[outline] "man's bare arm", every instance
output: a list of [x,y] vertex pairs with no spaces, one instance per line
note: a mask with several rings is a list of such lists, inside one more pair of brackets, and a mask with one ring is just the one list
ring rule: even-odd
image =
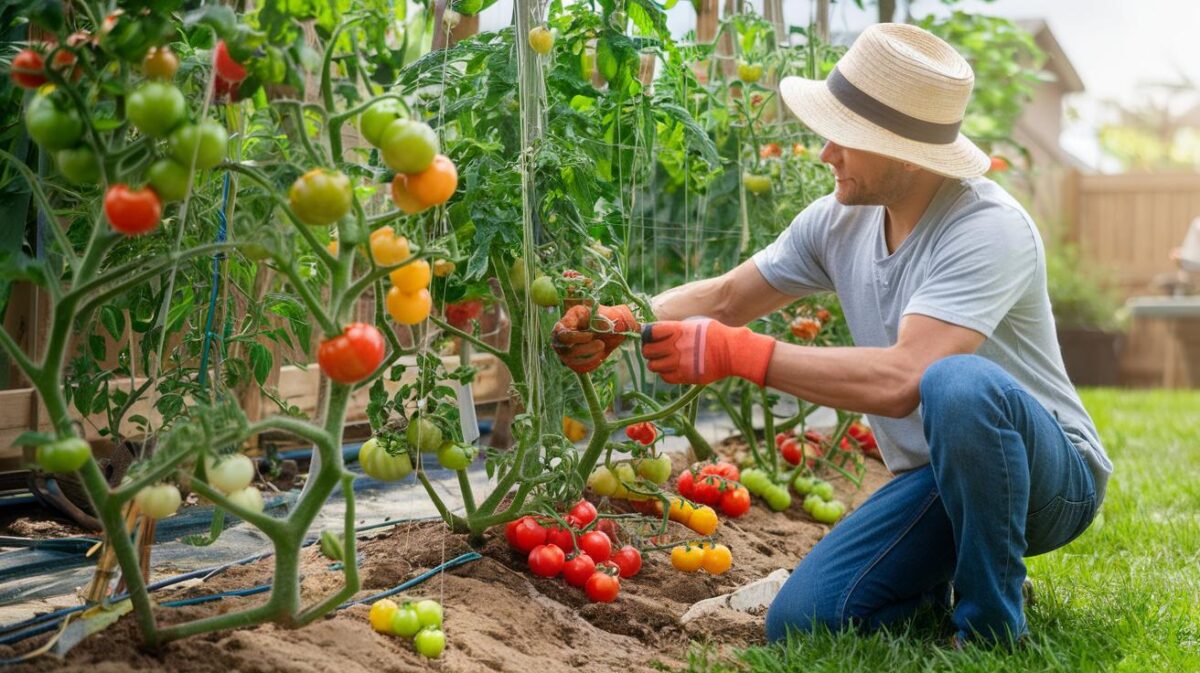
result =
[[653,298],[651,303],[657,320],[681,320],[696,316],[707,316],[730,326],[740,326],[782,308],[796,299],[777,290],[764,279],[753,260],[747,260],[734,269],[720,276],[693,282],[671,289]]

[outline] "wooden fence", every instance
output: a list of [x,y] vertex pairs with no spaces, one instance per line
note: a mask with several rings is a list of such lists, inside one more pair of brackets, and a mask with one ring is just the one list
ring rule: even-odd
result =
[[[1166,294],[1160,282],[1177,269],[1169,257],[1170,251],[1181,244],[1190,221],[1200,216],[1200,174],[1131,174],[1127,175],[1075,175],[1070,178],[1071,185],[1065,190],[1070,227],[1069,236],[1079,247],[1084,259],[1110,274],[1124,299],[1134,296]],[[1200,319],[1172,322],[1161,319],[1136,318],[1130,325],[1122,351],[1120,367],[1122,383],[1134,386],[1151,386],[1195,380],[1167,370],[1169,360],[1176,366],[1196,367],[1200,364],[1168,358],[1181,345],[1200,341]]]

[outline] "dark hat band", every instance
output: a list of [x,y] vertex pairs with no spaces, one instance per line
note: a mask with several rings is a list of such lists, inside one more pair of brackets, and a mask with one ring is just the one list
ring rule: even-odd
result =
[[933,144],[950,144],[957,140],[962,121],[945,124],[924,121],[905,114],[883,103],[864,92],[845,78],[835,66],[826,81],[829,90],[837,100],[852,111],[871,122],[885,129],[910,140]]

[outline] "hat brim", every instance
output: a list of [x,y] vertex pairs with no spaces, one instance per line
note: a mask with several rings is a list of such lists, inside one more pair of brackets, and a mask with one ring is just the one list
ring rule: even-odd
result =
[[829,90],[824,81],[786,76],[780,83],[780,95],[790,110],[815,133],[842,146],[885,156],[914,164],[943,176],[958,178],[979,177],[990,169],[990,158],[971,141],[960,133],[952,144],[933,144],[910,140],[866,120],[841,103]]

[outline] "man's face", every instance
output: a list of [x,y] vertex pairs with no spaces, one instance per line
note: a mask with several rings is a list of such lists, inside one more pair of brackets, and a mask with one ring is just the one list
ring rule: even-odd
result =
[[836,180],[835,198],[844,205],[890,205],[909,192],[915,172],[905,170],[902,162],[879,155],[841,146],[831,141],[827,141],[820,155],[821,160],[831,166]]

